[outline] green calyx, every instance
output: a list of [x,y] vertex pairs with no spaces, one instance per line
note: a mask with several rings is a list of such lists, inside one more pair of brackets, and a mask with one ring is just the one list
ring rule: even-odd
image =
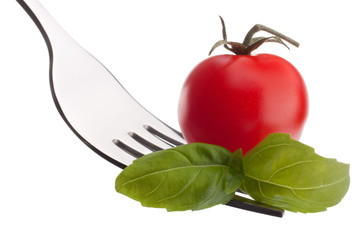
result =
[[[224,46],[228,50],[232,52],[237,55],[250,55],[252,51],[256,49],[266,42],[274,42],[279,43],[283,45],[289,49],[289,47],[283,42],[285,41],[297,47],[300,46],[298,42],[272,29],[260,24],[257,24],[252,27],[245,37],[243,43],[228,41],[227,37],[225,24],[223,18],[219,16],[221,21],[222,27],[223,40],[220,40],[214,44],[209,53],[209,55],[217,48],[220,46]],[[274,35],[269,37],[254,37],[255,32],[256,33],[260,31],[264,31]]]

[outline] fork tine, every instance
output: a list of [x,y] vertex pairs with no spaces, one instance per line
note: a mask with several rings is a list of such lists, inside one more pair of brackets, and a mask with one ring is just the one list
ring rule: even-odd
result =
[[129,132],[128,134],[135,140],[152,151],[159,151],[165,149],[163,148],[162,148],[147,140],[136,133],[134,132]]
[[[157,128],[151,126],[147,124],[143,125],[143,127],[134,129],[134,131],[129,131],[126,135],[118,133],[120,134],[118,135],[123,137],[117,137],[112,140],[115,145],[123,151],[136,159],[144,155],[152,152],[159,151],[170,148],[182,145],[185,143],[181,133],[167,126],[163,127],[162,125],[155,121]],[[171,136],[169,136],[162,132],[171,133]],[[182,140],[183,142],[177,141]],[[161,129],[162,131],[157,130]]]
[[[112,140],[113,144],[134,158],[138,158],[144,155],[149,153],[166,149],[174,147],[176,145],[171,144],[165,140],[148,131],[140,125],[139,127],[133,127],[131,131],[125,131],[123,130],[118,132]],[[165,135],[164,136],[165,139],[172,139]],[[132,160],[130,158],[130,162],[127,163],[130,164]]]
[[[185,142],[181,133],[171,128],[170,127],[168,131],[160,131],[157,129],[149,125],[144,125],[144,128],[149,132],[155,136],[168,144],[169,144],[172,146],[179,146],[184,144]],[[178,139],[173,139],[176,138]],[[178,141],[181,140],[183,141]]]
[[113,139],[113,143],[125,152],[136,158],[140,158],[140,157],[144,156],[144,154],[140,152],[129,146],[120,140],[118,139]]

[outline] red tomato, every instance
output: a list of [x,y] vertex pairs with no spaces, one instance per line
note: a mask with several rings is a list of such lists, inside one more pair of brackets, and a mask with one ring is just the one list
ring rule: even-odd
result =
[[308,97],[305,83],[296,68],[286,60],[277,56],[268,54],[260,54],[258,55],[219,55],[208,58],[195,67],[186,80],[182,89],[178,109],[179,123],[183,134],[187,142],[201,142],[219,145],[224,147],[231,151],[241,148],[244,154],[255,146],[269,134],[281,132],[290,134],[293,139],[299,139],[308,113]]

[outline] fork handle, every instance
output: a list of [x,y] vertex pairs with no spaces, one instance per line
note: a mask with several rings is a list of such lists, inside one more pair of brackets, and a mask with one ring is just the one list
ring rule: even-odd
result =
[[50,14],[42,5],[39,1],[35,0],[15,0],[18,2],[31,18],[38,28],[43,36],[48,48],[50,57],[54,56],[53,55],[53,48],[57,46],[61,46],[66,45],[66,42],[71,42],[71,44],[76,43],[56,21]]
[[254,201],[250,199],[235,195],[233,199],[225,205],[245,210],[259,213],[271,216],[283,218],[284,210],[265,204]]

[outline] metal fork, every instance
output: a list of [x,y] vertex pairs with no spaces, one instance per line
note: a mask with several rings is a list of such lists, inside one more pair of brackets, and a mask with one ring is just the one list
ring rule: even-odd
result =
[[[42,34],[47,45],[50,58],[50,87],[54,102],[61,116],[71,130],[90,148],[109,162],[123,169],[136,159],[148,153],[181,145],[186,143],[181,133],[162,122],[139,104],[103,65],[79,45],[60,27],[43,6],[36,0],[16,0],[32,19]],[[259,203],[237,195],[227,205],[282,218],[283,210]]]

